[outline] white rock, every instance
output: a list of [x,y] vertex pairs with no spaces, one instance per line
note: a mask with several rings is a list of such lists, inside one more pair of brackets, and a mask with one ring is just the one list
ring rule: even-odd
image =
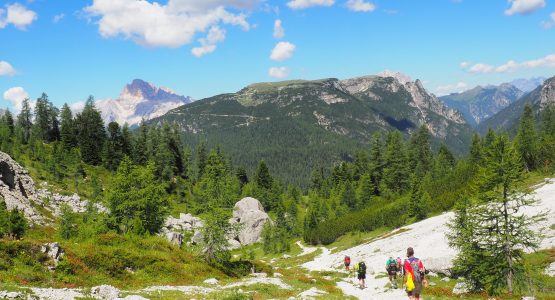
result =
[[210,279],[206,279],[204,282],[205,284],[216,285],[220,282],[215,278],[208,278]]
[[277,278],[280,278],[284,276],[280,273],[276,272],[274,272],[273,276]]
[[229,223],[237,223],[241,225],[241,228],[237,238],[242,245],[249,245],[260,241],[263,227],[266,223],[270,221],[269,216],[264,211],[263,207],[259,201],[255,198],[247,197],[237,202],[234,207],[233,216]]
[[120,290],[112,286],[108,285],[100,285],[102,286],[98,286],[91,288],[91,293],[93,297],[97,299],[108,300],[114,300],[118,298],[119,298]]
[[464,282],[458,282],[453,289],[452,292],[457,295],[467,293],[469,292],[469,289],[466,283]]
[[8,292],[7,294],[6,292],[5,298],[10,299],[16,299],[20,298],[21,295],[19,293],[15,292]]
[[173,244],[179,247],[181,247],[181,246],[183,242],[183,234],[178,232],[170,232],[166,233],[166,239]]

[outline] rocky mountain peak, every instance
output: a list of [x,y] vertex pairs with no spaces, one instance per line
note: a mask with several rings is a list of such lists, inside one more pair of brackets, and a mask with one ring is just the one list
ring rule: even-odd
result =
[[412,82],[412,79],[407,75],[403,73],[395,71],[387,70],[385,70],[378,74],[377,73],[378,76],[383,77],[391,77],[397,80],[399,83],[404,84],[409,83],[407,82]]
[[541,91],[539,103],[540,104],[540,108],[542,108],[549,104],[555,104],[555,77],[546,80],[541,87]]

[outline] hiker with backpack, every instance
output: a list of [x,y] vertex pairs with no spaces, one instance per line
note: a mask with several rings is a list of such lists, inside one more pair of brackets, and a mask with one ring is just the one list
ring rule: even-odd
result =
[[389,258],[386,262],[386,270],[388,274],[389,278],[389,280],[393,288],[397,289],[397,278],[398,266],[397,262],[393,257],[389,257]]
[[357,274],[357,277],[359,281],[359,285],[361,289],[367,288],[366,287],[365,283],[366,275],[366,266],[364,262],[362,261],[355,265],[355,270]]
[[414,250],[411,246],[407,250],[407,258],[404,262],[403,267],[403,271],[406,276],[406,280],[405,285],[407,294],[410,300],[419,300],[422,289],[423,282],[425,281],[425,270],[422,262],[418,258],[414,257]]
[[344,259],[344,263],[346,271],[348,272],[350,271],[350,267],[351,261],[350,257],[346,255]]

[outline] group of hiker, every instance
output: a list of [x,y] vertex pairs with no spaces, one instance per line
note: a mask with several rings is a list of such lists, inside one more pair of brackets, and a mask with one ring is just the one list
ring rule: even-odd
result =
[[[404,284],[407,295],[411,300],[416,300],[420,299],[420,295],[423,286],[427,286],[426,272],[424,267],[422,261],[415,257],[413,248],[410,246],[407,250],[407,258],[403,261],[400,257],[394,258],[391,256],[386,262],[385,269],[389,277],[389,280],[393,288],[397,289],[397,274],[400,273],[403,277],[402,283]],[[359,285],[361,289],[366,288],[366,265],[364,261],[360,261],[354,265],[354,271],[359,281]],[[347,272],[351,272],[351,259],[349,256],[345,256],[344,261],[345,268]]]

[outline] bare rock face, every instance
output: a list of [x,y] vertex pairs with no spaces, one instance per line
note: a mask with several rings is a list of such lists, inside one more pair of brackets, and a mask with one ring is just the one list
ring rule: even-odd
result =
[[168,232],[166,235],[166,239],[173,244],[179,247],[183,244],[183,234],[178,232]]
[[233,217],[229,222],[233,224],[240,224],[241,228],[237,237],[235,238],[243,245],[249,245],[260,241],[262,230],[265,224],[270,221],[270,219],[260,202],[254,198],[248,197],[241,200],[234,205]]
[[102,286],[98,286],[91,288],[91,294],[93,298],[98,299],[109,300],[113,300],[118,299],[120,294],[120,290],[112,286],[108,285],[100,285]]
[[202,238],[200,231],[203,226],[203,222],[200,218],[192,216],[190,213],[181,213],[179,218],[169,217],[166,220],[161,230],[161,234],[163,234],[169,242],[181,247],[184,237],[183,232],[193,232],[193,237],[192,242],[195,243],[200,242]]
[[48,221],[32,206],[40,200],[35,189],[35,185],[33,180],[25,169],[16,162],[7,154],[3,152],[0,152],[0,194],[4,199],[6,205],[9,210],[17,209],[23,212],[26,218],[30,220],[32,223],[43,224]]
[[55,265],[59,265],[58,264],[64,255],[64,252],[58,243],[48,243],[43,245],[42,245],[40,250],[41,252],[46,254],[49,258],[53,260]]

